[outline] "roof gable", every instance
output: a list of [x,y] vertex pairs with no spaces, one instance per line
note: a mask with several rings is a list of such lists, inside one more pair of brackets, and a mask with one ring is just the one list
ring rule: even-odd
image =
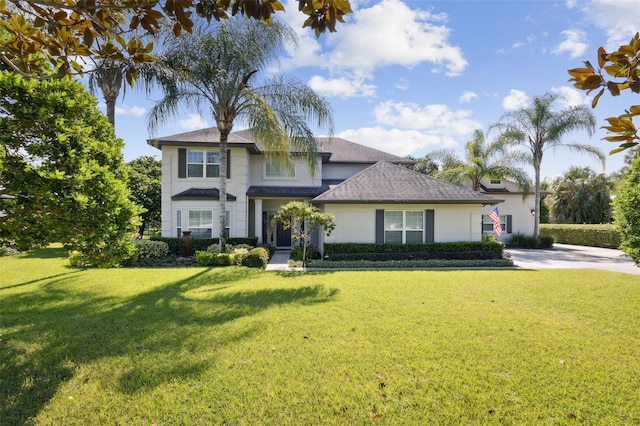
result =
[[[373,164],[380,161],[386,161],[398,164],[409,165],[415,163],[415,161],[340,138],[317,137],[318,154],[323,157],[323,161],[331,163],[354,163]],[[157,148],[164,146],[217,146],[220,142],[220,132],[215,126],[203,129],[147,140],[149,144]],[[232,147],[240,147],[245,146],[251,153],[258,154],[262,152],[262,146],[256,141],[254,133],[249,129],[230,133],[228,137],[228,145]]]
[[317,137],[319,147],[319,151],[332,153],[328,162],[333,163],[375,163],[381,161],[385,161],[398,164],[410,165],[416,162],[405,157],[401,157],[376,149],[363,145],[340,138]]
[[471,204],[497,204],[502,201],[481,193],[456,185],[440,181],[431,177],[388,162],[378,162],[313,199],[314,203],[409,203]]

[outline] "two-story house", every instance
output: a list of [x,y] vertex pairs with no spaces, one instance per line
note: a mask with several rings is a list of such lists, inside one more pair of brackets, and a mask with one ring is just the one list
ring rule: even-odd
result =
[[[476,241],[481,239],[483,228],[482,211],[503,201],[501,192],[498,198],[434,179],[407,169],[414,161],[339,138],[318,138],[319,153],[315,173],[311,173],[306,157],[291,151],[289,164],[279,162],[265,155],[249,129],[229,134],[228,145],[227,201],[227,235],[234,237],[256,236],[261,241],[280,247],[291,247],[291,233],[272,223],[271,219],[281,206],[292,200],[308,201],[335,217],[336,228],[328,238],[318,234],[312,242],[320,248],[324,242],[404,243],[413,242]],[[185,230],[190,230],[195,237],[216,237],[219,233],[218,181],[219,173],[219,133],[215,127],[150,140],[149,144],[162,151],[162,236],[177,237]]]

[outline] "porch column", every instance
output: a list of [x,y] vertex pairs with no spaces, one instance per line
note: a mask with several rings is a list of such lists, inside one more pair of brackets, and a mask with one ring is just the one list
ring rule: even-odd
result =
[[262,243],[262,237],[263,233],[262,224],[262,199],[254,199],[254,219],[255,223],[254,224],[255,234],[258,238],[258,243]]

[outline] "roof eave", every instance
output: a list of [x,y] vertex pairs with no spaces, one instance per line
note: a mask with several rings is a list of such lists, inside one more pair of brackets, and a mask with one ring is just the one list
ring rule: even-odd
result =
[[310,201],[315,204],[390,204],[454,204],[458,205],[469,204],[494,205],[504,202],[504,200],[495,199],[491,200],[418,200],[414,199],[402,200],[376,200],[372,199],[364,200],[334,200],[314,199]]
[[[200,147],[211,148],[220,146],[220,142],[216,142],[174,141],[167,141],[155,139],[150,139],[146,142],[151,146],[160,149],[164,146],[177,147]],[[258,147],[255,143],[248,143],[228,142],[227,146],[231,148],[233,147],[238,148],[246,148],[250,153],[255,154],[261,153]]]

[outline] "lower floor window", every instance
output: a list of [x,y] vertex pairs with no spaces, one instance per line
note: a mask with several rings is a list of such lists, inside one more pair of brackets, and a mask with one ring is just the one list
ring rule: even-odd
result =
[[[483,217],[482,228],[482,232],[485,233],[493,233],[494,231],[494,222],[485,215]],[[506,216],[504,215],[500,215],[501,228],[503,232],[506,232],[507,228],[506,223]]]
[[405,243],[424,242],[424,211],[384,211],[384,227],[385,243]]
[[191,231],[194,238],[211,238],[213,229],[213,216],[211,210],[189,210],[189,230]]
[[[213,234],[214,228],[214,212],[211,210],[192,210],[177,210],[177,236],[182,235],[182,231],[187,230],[191,231],[191,235],[195,238],[210,238],[218,236]],[[230,230],[230,212],[226,210],[225,225],[224,235],[229,238]]]

